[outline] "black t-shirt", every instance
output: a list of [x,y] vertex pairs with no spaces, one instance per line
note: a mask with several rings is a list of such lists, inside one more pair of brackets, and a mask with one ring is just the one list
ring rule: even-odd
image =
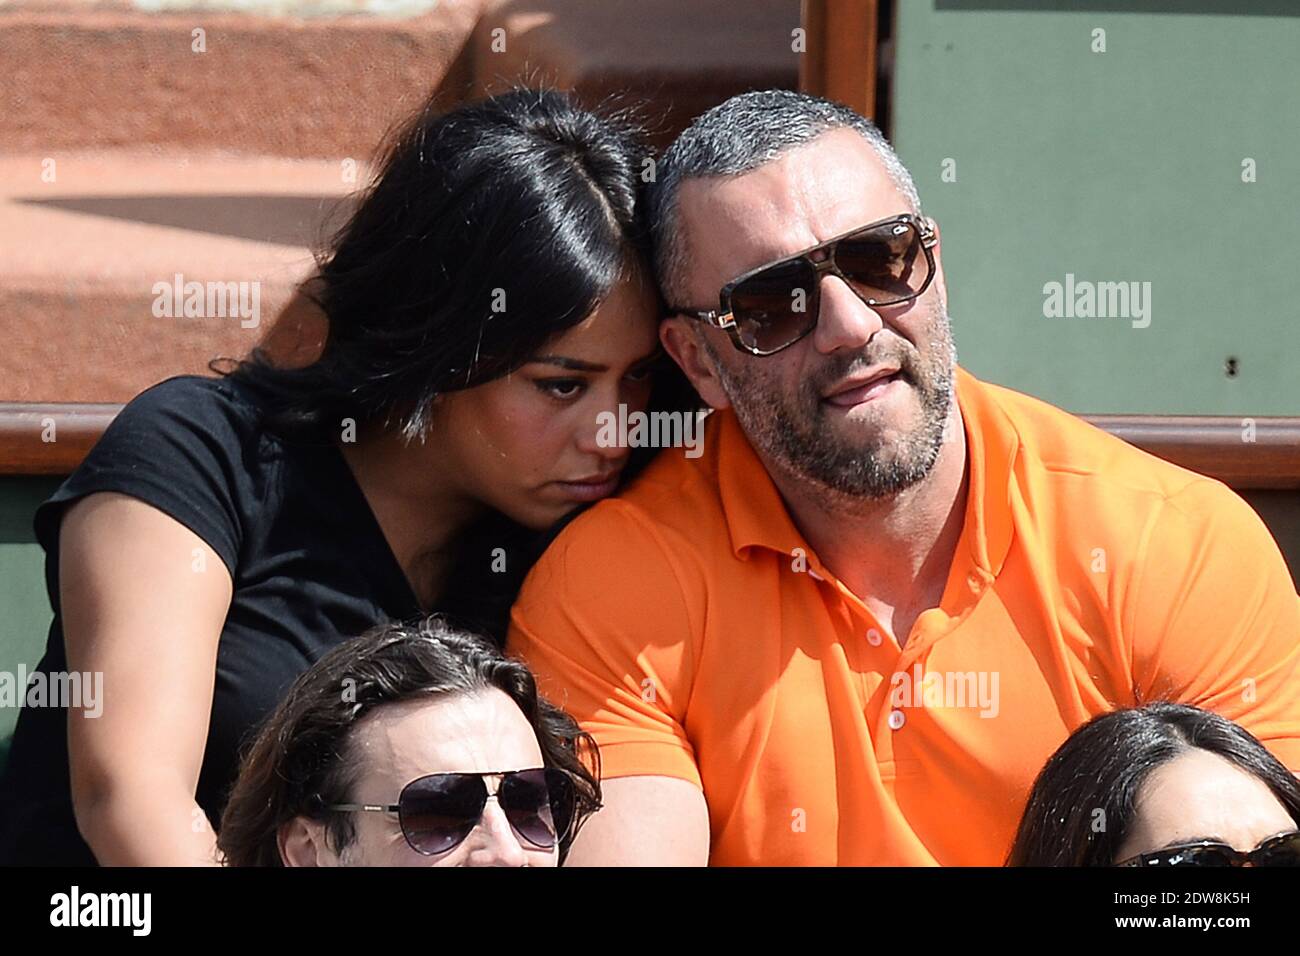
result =
[[[192,530],[212,548],[231,574],[234,592],[219,641],[211,719],[196,797],[215,827],[236,772],[240,749],[298,675],[335,644],[383,621],[413,619],[423,612],[341,451],[329,440],[292,439],[265,427],[261,407],[249,388],[236,380],[185,376],[167,380],[143,392],[123,409],[78,469],[35,514],[36,537],[46,552],[46,585],[55,614],[39,670],[47,674],[67,671],[59,602],[58,536],[61,518],[71,502],[93,492],[117,491],[148,503]],[[77,832],[71,802],[65,709],[24,707],[19,717],[0,793],[0,864],[92,864],[94,859]],[[494,517],[465,537],[459,574],[446,584],[437,609],[502,641],[509,605],[539,543],[506,520]],[[506,574],[500,571],[497,548],[506,548]]]

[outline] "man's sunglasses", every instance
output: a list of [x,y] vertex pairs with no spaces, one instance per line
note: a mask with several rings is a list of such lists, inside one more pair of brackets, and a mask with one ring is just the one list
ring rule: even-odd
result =
[[[397,812],[402,832],[409,845],[418,853],[431,856],[447,852],[465,840],[479,822],[488,799],[495,798],[515,833],[526,843],[537,849],[551,850],[567,835],[574,816],[575,788],[569,774],[554,768],[538,768],[495,773],[437,773],[414,779],[403,788],[396,804],[384,805],[357,804],[320,804],[322,809],[350,812]],[[489,793],[484,777],[500,777],[496,791]]]
[[905,214],[863,226],[790,256],[759,267],[731,280],[720,292],[720,309],[704,311],[672,307],[670,313],[688,315],[727,331],[735,348],[761,357],[774,354],[802,339],[816,327],[819,314],[821,277],[828,272],[843,280],[868,306],[890,306],[917,298],[929,287],[935,271],[932,250],[938,239],[932,219]]
[[1225,867],[1258,866],[1300,866],[1300,832],[1293,832],[1268,839],[1251,851],[1244,852],[1222,843],[1204,842],[1175,846],[1136,856],[1116,865],[1131,867],[1162,866]]

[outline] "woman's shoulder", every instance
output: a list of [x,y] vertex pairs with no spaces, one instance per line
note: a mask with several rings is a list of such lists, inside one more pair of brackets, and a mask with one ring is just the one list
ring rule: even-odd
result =
[[266,409],[255,389],[233,377],[182,375],[166,379],[143,390],[122,408],[86,459],[92,463],[123,457],[130,459],[155,454],[207,461],[226,459],[254,470],[280,456],[284,442],[278,431],[268,426]]
[[156,416],[174,420],[216,421],[225,420],[236,426],[257,427],[262,414],[261,408],[252,392],[233,378],[192,375],[179,375],[159,382],[143,390],[125,405],[119,417],[136,418]]
[[229,563],[233,562],[247,508],[244,503],[255,498],[266,466],[265,444],[268,440],[257,404],[240,384],[225,378],[186,375],[170,378],[145,389],[124,406],[73,473],[37,511],[34,523],[38,541],[50,551],[57,541],[57,531],[64,508],[75,500],[101,491],[131,496],[155,507],[199,533]]

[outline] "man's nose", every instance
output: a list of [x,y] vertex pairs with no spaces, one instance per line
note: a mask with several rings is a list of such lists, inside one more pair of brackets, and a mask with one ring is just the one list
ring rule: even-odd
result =
[[471,843],[465,863],[470,866],[490,866],[517,867],[525,865],[528,861],[527,853],[496,800],[491,798],[485,807],[478,825],[468,839]]
[[822,277],[820,289],[820,310],[817,325],[813,334],[814,346],[822,353],[829,353],[841,348],[860,349],[882,328],[883,322],[879,314],[869,306],[838,276],[832,274]]

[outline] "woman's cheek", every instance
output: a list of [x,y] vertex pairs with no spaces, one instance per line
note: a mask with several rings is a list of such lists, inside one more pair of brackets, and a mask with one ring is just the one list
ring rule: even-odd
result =
[[502,445],[509,445],[502,463],[508,470],[509,476],[516,480],[524,476],[544,480],[554,480],[554,465],[562,453],[571,427],[570,420],[580,413],[572,406],[564,406],[533,388],[536,397],[518,402],[511,410],[508,420],[502,423]]

